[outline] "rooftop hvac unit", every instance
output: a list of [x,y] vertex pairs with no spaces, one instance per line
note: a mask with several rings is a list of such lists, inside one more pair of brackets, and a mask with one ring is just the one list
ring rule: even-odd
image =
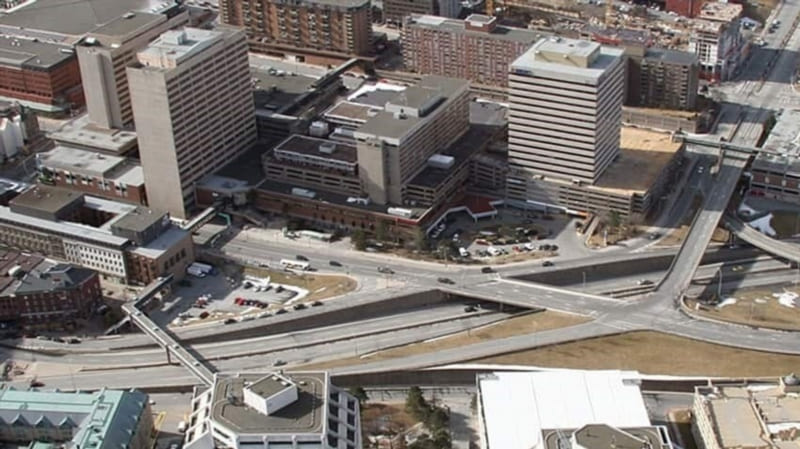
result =
[[309,127],[309,135],[316,137],[326,137],[329,133],[329,126],[327,122],[323,121],[313,121]]
[[336,148],[336,144],[333,142],[324,142],[319,145],[319,152],[325,154],[329,154],[327,155],[333,154]]
[[439,154],[433,154],[428,160],[428,165],[435,168],[442,169],[449,169],[453,166],[455,161],[453,157],[445,155]]
[[402,217],[407,218],[412,218],[413,214],[413,211],[409,209],[402,208],[396,207],[390,207],[387,211],[388,214]]
[[313,191],[307,189],[294,187],[296,188],[292,188],[291,193],[293,195],[306,198],[313,199],[316,197],[316,193]]

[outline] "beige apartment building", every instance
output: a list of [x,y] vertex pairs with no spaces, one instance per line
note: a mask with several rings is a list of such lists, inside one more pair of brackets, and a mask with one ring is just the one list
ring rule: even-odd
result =
[[476,84],[504,87],[508,85],[509,65],[541,38],[544,34],[527,29],[507,27],[497,24],[497,18],[474,13],[463,20],[414,14],[406,17],[401,34],[402,51],[406,70],[414,73],[429,74],[467,79]]
[[357,158],[362,186],[373,202],[380,204],[404,204],[404,190],[409,181],[425,167],[431,157],[445,149],[469,129],[469,81],[430,75],[422,78],[419,83],[400,92],[386,104],[384,109],[373,114],[353,133],[357,143]]
[[509,165],[511,169],[541,177],[566,179],[571,182],[594,184],[619,153],[622,103],[624,90],[624,63],[622,49],[602,46],[593,42],[554,37],[541,40],[512,64],[509,79]]
[[220,5],[221,22],[246,29],[251,50],[256,52],[296,57],[311,62],[323,62],[328,58],[334,59],[349,56],[366,56],[372,53],[371,8],[369,0],[304,0],[296,1],[274,0],[221,0]]
[[188,12],[183,11],[169,18],[164,14],[141,12],[129,12],[87,34],[76,47],[82,80],[85,86],[84,90],[90,122],[103,128],[133,128],[133,116],[126,72],[126,67],[136,61],[136,52],[162,33],[172,28],[184,25],[188,22]]
[[256,137],[256,131],[246,38],[243,30],[223,26],[212,31],[192,28],[168,31],[137,54],[137,63],[127,68],[133,111],[139,137],[139,149],[150,207],[179,218],[187,218],[187,207],[194,201],[194,184],[204,176],[230,161],[251,147]]

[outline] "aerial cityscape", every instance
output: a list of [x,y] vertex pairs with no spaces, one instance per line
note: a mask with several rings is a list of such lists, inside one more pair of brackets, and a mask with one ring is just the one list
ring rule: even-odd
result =
[[0,0],[0,449],[800,449],[800,0]]

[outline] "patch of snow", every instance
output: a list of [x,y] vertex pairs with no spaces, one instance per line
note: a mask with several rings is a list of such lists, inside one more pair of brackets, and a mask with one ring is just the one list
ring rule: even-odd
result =
[[793,292],[786,291],[782,293],[774,293],[773,295],[778,301],[780,305],[787,307],[792,308],[796,307],[795,300],[797,300],[800,295]]
[[766,304],[768,301],[764,299],[755,299],[754,302],[758,304]]
[[720,309],[724,307],[729,305],[733,305],[737,303],[737,299],[733,297],[730,297],[725,299],[716,306],[717,309]]
[[758,212],[744,202],[742,202],[739,207],[738,212],[740,214],[750,216],[748,215],[753,215]]
[[748,223],[748,225],[761,232],[771,237],[775,237],[777,233],[775,231],[770,225],[773,215],[770,213],[758,219],[752,221]]

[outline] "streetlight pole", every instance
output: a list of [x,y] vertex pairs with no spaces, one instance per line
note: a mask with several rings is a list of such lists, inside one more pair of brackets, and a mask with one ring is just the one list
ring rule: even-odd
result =
[[718,288],[717,297],[718,301],[722,301],[722,290],[723,276],[722,267],[718,268],[718,277],[719,275],[718,282]]

